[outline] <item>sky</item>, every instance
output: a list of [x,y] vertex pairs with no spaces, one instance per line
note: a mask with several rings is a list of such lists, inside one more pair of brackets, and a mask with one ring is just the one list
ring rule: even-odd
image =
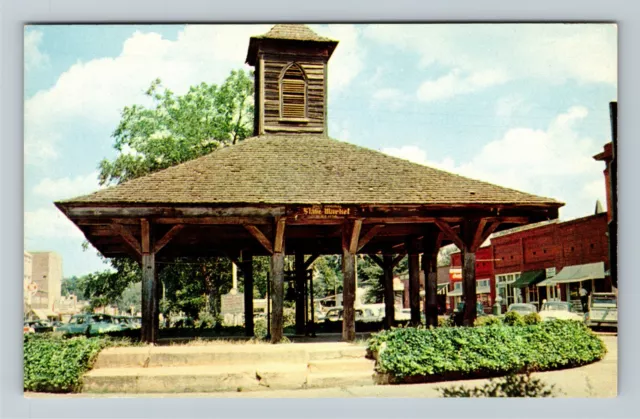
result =
[[[611,138],[608,103],[617,99],[617,26],[610,24],[447,24],[337,25],[310,25],[317,33],[340,41],[329,63],[329,135],[338,139],[454,173],[562,201],[561,220],[591,215],[598,199],[606,206],[603,164],[592,159]],[[80,275],[107,268],[92,248],[83,252],[84,235],[52,205],[55,200],[75,197],[98,190],[98,162],[117,157],[111,135],[125,106],[150,104],[143,93],[154,79],[160,78],[165,86],[179,94],[201,82],[221,84],[233,69],[250,69],[244,62],[250,36],[265,33],[272,25],[27,25],[24,32],[24,141],[25,153],[24,210],[26,251],[55,251],[62,255],[64,276]]]

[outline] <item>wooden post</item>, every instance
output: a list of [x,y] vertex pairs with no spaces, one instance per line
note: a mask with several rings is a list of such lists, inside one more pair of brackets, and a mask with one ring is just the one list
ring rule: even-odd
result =
[[356,287],[356,255],[362,221],[361,219],[347,221],[343,226],[342,243],[343,256],[342,259],[343,281],[343,321],[342,336],[343,340],[349,342],[355,340],[355,309]]
[[385,313],[384,327],[388,330],[393,326],[395,319],[395,300],[393,286],[393,259],[392,255],[384,255],[383,258],[383,277],[382,275],[384,293]]
[[437,327],[438,323],[437,290],[437,260],[438,252],[441,246],[442,234],[435,231],[431,231],[423,237],[423,250],[424,248],[422,263],[423,269],[425,276],[425,309],[426,327]]
[[306,326],[305,299],[305,289],[306,275],[304,255],[302,252],[296,251],[295,256],[295,288],[296,292],[295,311],[295,325],[296,335],[304,335]]
[[413,238],[406,244],[409,251],[408,267],[409,269],[409,298],[411,317],[410,324],[413,326],[417,326],[421,323],[420,314],[420,305],[419,284],[420,278],[419,255],[415,238]]
[[343,248],[342,266],[343,274],[343,320],[342,337],[344,341],[351,341],[355,340],[355,258],[355,254],[351,253],[347,248]]
[[284,252],[274,252],[271,257],[272,298],[271,327],[270,326],[271,338],[271,343],[279,343],[283,337],[283,314],[284,292]]
[[155,343],[158,335],[158,305],[157,280],[155,258],[155,254],[152,250],[151,243],[151,226],[147,219],[142,219],[141,222],[141,264],[142,272],[141,307],[142,311],[141,340],[146,343]]
[[476,310],[477,297],[476,292],[476,279],[475,270],[476,253],[468,250],[463,250],[461,255],[462,257],[462,273],[464,310],[463,319],[463,326],[473,326],[475,320],[477,315]]
[[242,263],[242,271],[244,279],[244,298],[245,320],[245,336],[254,336],[254,318],[253,313],[254,309],[253,304],[253,296],[254,298],[253,290],[254,286],[253,271],[253,259],[252,255],[248,253],[244,253]]

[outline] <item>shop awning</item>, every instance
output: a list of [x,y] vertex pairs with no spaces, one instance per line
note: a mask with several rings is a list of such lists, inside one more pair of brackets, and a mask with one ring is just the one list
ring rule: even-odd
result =
[[437,293],[440,294],[445,294],[447,293],[448,283],[437,284]]
[[534,270],[532,271],[526,271],[522,273],[518,279],[514,282],[512,286],[516,288],[524,288],[528,286],[534,285],[545,279],[545,270]]
[[598,262],[596,263],[569,266],[565,267],[555,276],[539,283],[538,286],[542,286],[553,285],[561,283],[569,283],[595,279],[601,279],[605,277],[604,262]]
[[50,317],[58,317],[58,314],[50,310],[46,309],[32,309],[33,313],[40,319],[43,320],[47,320],[49,316]]
[[451,291],[447,293],[447,296],[450,297],[455,297],[462,296],[462,290],[460,289],[452,291]]

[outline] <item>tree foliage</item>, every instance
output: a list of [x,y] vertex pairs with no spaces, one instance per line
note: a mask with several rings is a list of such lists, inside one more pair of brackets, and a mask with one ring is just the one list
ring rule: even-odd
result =
[[[153,81],[145,94],[153,105],[149,107],[137,104],[125,107],[122,112],[120,122],[112,135],[117,155],[113,160],[105,159],[99,163],[99,178],[101,185],[119,184],[205,155],[220,147],[237,143],[250,135],[253,127],[253,74],[240,70],[230,72],[230,76],[220,85],[203,83],[191,87],[184,95],[179,95],[164,87],[159,79]],[[230,261],[226,259],[195,259],[189,260],[181,258],[163,267],[158,277],[165,288],[167,299],[163,308],[197,314],[206,305],[214,312],[219,309],[219,296],[230,289]],[[113,258],[109,260],[112,269],[90,274],[83,278],[81,288],[92,300],[92,305],[116,304],[124,298],[133,299],[134,295],[123,296],[130,285],[140,281],[141,273],[139,264],[128,258]],[[266,289],[265,273],[256,271],[258,289]],[[264,262],[259,268],[264,268]]]

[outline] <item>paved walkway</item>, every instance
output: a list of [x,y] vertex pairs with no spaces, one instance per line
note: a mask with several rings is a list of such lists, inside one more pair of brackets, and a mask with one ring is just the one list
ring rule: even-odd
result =
[[[454,382],[404,385],[369,386],[299,390],[282,390],[247,392],[187,393],[173,394],[91,394],[67,394],[25,393],[25,397],[38,398],[137,398],[141,397],[158,398],[214,398],[329,398],[370,397],[383,397],[398,398],[402,397],[417,398],[438,398],[440,394],[437,388],[458,385],[473,387],[485,384],[489,380],[467,380]],[[564,397],[598,397],[605,398],[617,396],[617,335],[601,335],[603,340],[607,346],[608,352],[604,359],[593,364],[578,368],[533,374],[538,378],[542,379],[545,383],[554,385],[562,392]]]

